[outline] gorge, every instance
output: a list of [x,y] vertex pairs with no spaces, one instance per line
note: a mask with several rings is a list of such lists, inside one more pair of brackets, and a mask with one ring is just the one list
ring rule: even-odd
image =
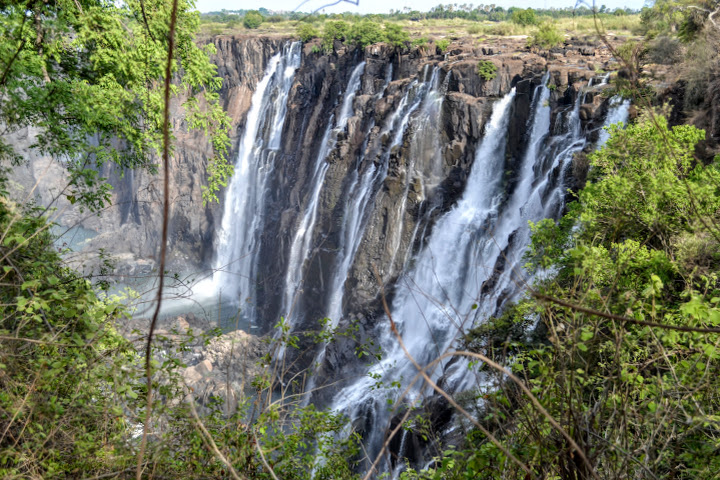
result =
[[[170,258],[172,270],[204,279],[191,287],[199,301],[213,304],[221,294],[224,310],[240,311],[241,325],[267,335],[282,318],[289,335],[298,335],[297,349],[279,348],[275,355],[286,380],[303,377],[304,401],[345,413],[362,437],[370,460],[380,452],[388,427],[409,404],[419,405],[434,392],[416,377],[417,369],[407,356],[424,367],[455,346],[460,334],[471,326],[497,313],[524,292],[523,254],[531,236],[528,221],[560,217],[571,191],[584,181],[582,168],[574,164],[574,154],[592,150],[607,138],[601,127],[628,119],[629,103],[603,95],[611,71],[619,68],[604,47],[580,42],[543,57],[509,40],[493,44],[452,43],[446,52],[418,46],[403,54],[385,43],[359,50],[337,43],[329,56],[287,38],[215,37],[215,61],[224,80],[220,96],[232,118],[235,172],[218,205],[200,205],[209,145],[197,134],[180,133],[172,171],[174,201],[171,208]],[[160,224],[156,180],[144,173],[122,176],[110,170],[105,173],[115,184],[114,209],[105,216],[82,219],[82,227],[100,233],[87,242],[87,251],[101,247],[122,252],[118,269],[129,277],[152,271]],[[466,362],[454,360],[434,364],[427,373],[448,393],[460,392],[479,380]],[[423,456],[408,447],[412,440],[407,433],[398,437],[394,453],[420,462]],[[310,334],[324,328],[348,334],[317,343]],[[70,205],[59,221],[68,226],[76,224],[81,216]],[[485,78],[477,72],[481,59],[496,66],[495,78]],[[385,299],[395,327],[386,318]],[[43,163],[35,162],[26,168],[40,170]],[[401,348],[393,328],[405,343]],[[37,191],[54,192],[51,185]]]

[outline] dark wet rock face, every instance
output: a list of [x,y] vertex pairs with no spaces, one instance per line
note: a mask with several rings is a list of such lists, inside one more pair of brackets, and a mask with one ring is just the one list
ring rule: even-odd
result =
[[[394,283],[432,232],[435,220],[454,205],[461,196],[494,102],[513,88],[517,91],[510,127],[505,169],[512,173],[526,148],[533,92],[546,70],[550,71],[552,118],[572,107],[580,91],[596,75],[594,68],[613,69],[608,53],[589,45],[568,45],[560,52],[540,55],[527,52],[521,41],[503,40],[485,45],[456,41],[445,54],[416,48],[402,53],[383,43],[358,50],[338,44],[331,55],[314,54],[312,44],[304,45],[302,59],[287,99],[287,112],[266,195],[265,220],[258,251],[251,254],[259,261],[253,296],[261,330],[269,331],[286,312],[283,303],[291,247],[302,217],[307,210],[323,135],[339,115],[352,72],[362,62],[366,62],[346,126],[333,134],[336,142],[323,161],[327,164],[312,231],[308,232],[309,254],[303,264],[303,281],[293,306],[296,331],[317,330],[318,320],[329,314],[331,283],[347,245],[348,212],[359,183],[370,172],[379,172],[368,182],[355,253],[344,277],[340,328],[346,328],[358,318],[358,339],[369,338],[377,317],[382,318],[381,291],[392,300]],[[101,173],[113,183],[113,206],[100,216],[85,216],[69,204],[58,222],[65,225],[79,224],[99,234],[88,242],[87,251],[104,248],[117,256],[120,275],[152,273],[158,248],[161,220],[161,178],[142,172],[117,172],[109,169]],[[201,189],[206,183],[210,145],[200,132],[187,132],[178,101],[172,105],[177,144],[171,167],[171,226],[169,262],[171,271],[194,271],[212,267],[224,203],[202,206]],[[214,60],[223,79],[221,100],[231,118],[234,160],[254,92],[271,58],[289,39],[221,36],[212,40],[217,50]],[[333,381],[355,354],[356,340],[343,339],[329,346],[317,382]],[[580,113],[588,132],[600,126],[606,107],[601,95],[588,95]],[[58,166],[56,174],[42,177],[37,202],[47,204],[62,187],[64,178]],[[16,173],[19,185],[31,186],[48,164],[48,159],[34,158]],[[487,81],[476,72],[480,60],[493,62],[497,75]],[[21,132],[15,142],[30,145],[34,132]],[[504,180],[504,189],[510,193],[518,180],[509,173]],[[307,358],[295,364],[301,369],[308,365],[316,350],[309,349]]]

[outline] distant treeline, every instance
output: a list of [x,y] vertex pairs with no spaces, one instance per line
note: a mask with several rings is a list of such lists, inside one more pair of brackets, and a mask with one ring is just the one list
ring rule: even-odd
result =
[[[496,5],[450,4],[444,5],[440,4],[432,8],[427,12],[423,12],[406,7],[401,10],[390,10],[390,14],[378,14],[364,15],[349,12],[332,14],[318,13],[312,15],[313,19],[319,20],[332,19],[354,20],[364,17],[377,17],[383,20],[404,20],[419,21],[429,19],[448,19],[459,18],[468,20],[501,22],[512,20],[514,12],[524,10],[516,7],[505,8]],[[568,7],[564,8],[532,9],[537,16],[556,18],[562,18],[593,15],[594,10],[585,6],[574,8]],[[239,23],[243,16],[251,10],[221,10],[223,11],[205,13],[200,16],[204,22],[230,23]],[[275,12],[261,7],[258,12],[264,17],[265,21],[276,22],[287,20],[301,20],[306,18],[311,14],[307,12]],[[631,15],[640,11],[627,8],[610,9],[603,5],[596,9],[597,13],[605,15]]]

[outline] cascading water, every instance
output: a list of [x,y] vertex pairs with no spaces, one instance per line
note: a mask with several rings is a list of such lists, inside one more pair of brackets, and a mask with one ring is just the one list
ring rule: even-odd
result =
[[610,136],[610,134],[606,127],[622,122],[626,122],[629,114],[630,104],[630,100],[617,96],[616,96],[611,98],[609,103],[610,105],[603,127],[599,135],[597,144],[599,148],[606,143]]
[[[442,67],[428,63],[410,82],[393,82],[390,63],[378,76],[364,78],[365,62],[355,66],[339,103],[333,109],[316,156],[306,165],[308,189],[291,240],[287,242],[287,271],[277,290],[278,308],[290,326],[307,324],[303,308],[322,310],[335,327],[343,317],[348,283],[368,230],[379,210],[392,228],[382,229],[384,262],[379,265],[382,278],[398,276],[390,311],[405,345],[417,363],[426,367],[451,347],[459,331],[494,314],[523,291],[522,257],[530,238],[529,220],[558,217],[564,208],[566,175],[574,154],[586,147],[580,112],[588,91],[578,93],[576,102],[559,115],[552,126],[547,73],[533,95],[525,150],[520,157],[506,149],[516,97],[514,90],[496,102],[460,200],[432,225],[430,213],[443,202],[435,199],[435,187],[448,179],[442,142],[444,116],[451,103],[444,103],[452,72],[448,71],[441,83]],[[257,251],[266,220],[265,198],[274,181],[275,156],[281,146],[287,99],[300,61],[300,44],[291,44],[270,60],[266,73],[255,92],[240,145],[235,174],[228,189],[213,283],[229,297],[244,296],[253,301],[257,272]],[[388,319],[371,319],[372,336],[383,347],[384,357],[367,375],[334,395],[332,407],[348,415],[355,426],[363,424],[364,444],[371,457],[379,452],[392,414],[386,400],[399,401],[394,383],[410,389],[403,402],[412,403],[430,391],[424,382],[412,381],[418,374],[390,329]],[[439,362],[427,372],[435,381],[442,375],[443,387],[451,392],[469,388],[473,378],[464,362]],[[332,151],[346,149],[364,133],[366,139],[338,187],[336,168],[327,161]],[[319,225],[328,225],[329,218],[340,218],[343,223],[330,235],[332,247],[321,253],[322,267],[312,264]],[[368,113],[368,97],[382,106],[370,120],[351,123],[352,135],[342,136],[358,104]],[[627,102],[612,100],[605,124],[627,118]],[[321,298],[311,303],[300,302],[306,281],[322,283],[312,291]],[[332,217],[322,210],[325,188],[336,188]],[[314,360],[321,365],[327,353],[323,344]],[[320,272],[322,279],[307,279],[308,271]],[[606,140],[605,132],[600,133],[599,144]],[[282,349],[275,358],[285,358]],[[356,102],[362,86],[364,95]],[[386,193],[391,186],[394,198]]]
[[[503,172],[505,133],[509,119],[509,113],[514,95],[514,90],[497,104],[486,130],[485,138],[479,150],[476,163],[483,164],[482,168],[474,168],[465,195],[458,205],[439,222],[427,248],[419,254],[416,266],[408,282],[403,282],[392,308],[395,321],[408,349],[418,362],[423,365],[444,350],[443,344],[451,327],[441,305],[432,305],[431,298],[447,298],[443,287],[456,281],[463,269],[463,264],[474,235],[472,226],[478,227],[494,209],[501,182],[497,175]],[[392,392],[377,384],[376,375],[384,375],[383,381],[387,383],[398,381],[408,382],[417,372],[408,361],[386,322],[382,322],[377,333],[385,353],[383,360],[372,368],[366,377],[342,390],[335,398],[333,408],[346,413],[351,419],[364,418],[369,428],[365,439],[366,449],[371,456],[379,451],[390,414],[385,398]],[[436,277],[442,286],[440,290],[426,291],[423,305],[416,304],[413,298],[412,284],[434,286]],[[441,252],[445,253],[444,263],[436,266],[434,256]],[[427,314],[434,315],[430,321]]]
[[[503,191],[506,134],[514,91],[496,104],[462,198],[455,207],[438,221],[426,246],[418,253],[413,270],[400,279],[391,308],[393,320],[408,352],[421,367],[428,365],[450,348],[458,333],[478,321],[496,313],[502,306],[523,291],[521,260],[530,238],[528,222],[561,214],[565,197],[564,174],[575,153],[583,149],[586,143],[581,129],[579,110],[582,94],[563,118],[563,130],[551,136],[551,113],[546,74],[534,95],[529,139],[526,152],[517,168],[515,187],[508,197]],[[366,424],[365,447],[371,456],[379,452],[391,414],[386,403],[387,397],[397,401],[395,389],[386,387],[394,382],[406,386],[417,379],[417,371],[386,322],[380,322],[376,335],[383,347],[384,359],[370,370],[367,376],[339,392],[334,399],[333,408],[346,413],[354,422]],[[456,362],[443,372],[443,386],[451,392],[468,388],[472,378],[465,362]],[[410,386],[404,402],[411,403],[429,389],[421,380]],[[441,364],[427,370],[430,377],[438,377],[433,373],[446,365]]]
[[[315,164],[315,170],[311,181],[312,191],[300,224],[295,234],[290,251],[290,258],[286,275],[283,303],[283,313],[287,322],[292,325],[299,313],[294,311],[294,305],[302,285],[305,263],[310,254],[314,227],[317,216],[319,199],[329,165],[326,160],[328,155],[335,147],[338,134],[346,128],[349,119],[353,113],[353,102],[361,85],[361,81],[366,62],[362,62],[355,67],[352,73],[343,98],[340,113],[337,119],[337,123],[333,129],[333,118],[329,120]],[[278,359],[283,357],[284,347],[281,347],[277,355]]]
[[[439,149],[437,143],[439,132],[437,127],[449,75],[443,84],[439,84],[439,68],[434,67],[428,81],[414,82],[406,92],[386,126],[385,131],[394,133],[392,142],[383,155],[380,168],[372,163],[362,174],[356,169],[352,171],[348,189],[344,194],[343,222],[341,233],[341,239],[331,281],[326,310],[326,315],[331,321],[330,328],[335,329],[342,318],[345,293],[345,282],[364,234],[368,209],[372,207],[375,192],[387,174],[390,153],[402,143],[403,137],[409,125],[415,123],[415,131],[424,134],[428,131],[433,132],[422,145],[432,147],[427,151],[435,157]],[[406,171],[405,184],[405,198],[414,173],[415,156],[421,153],[416,151],[411,153],[412,160]],[[313,364],[320,365],[325,358],[327,343],[321,346]],[[392,75],[391,64],[387,70],[385,81],[381,93],[385,91]],[[397,218],[403,218],[405,205],[403,201]],[[313,376],[306,390],[311,391],[315,385]],[[427,78],[428,66],[423,70],[423,79]],[[364,156],[358,160],[358,167],[363,164]],[[422,106],[416,118],[411,116]],[[419,135],[413,135],[413,142]],[[306,402],[311,398],[307,395]]]
[[[286,115],[288,94],[293,83],[295,71],[301,64],[301,45],[299,41],[285,45],[282,52],[277,54],[270,59],[264,76],[255,89],[240,144],[234,172],[226,193],[225,204],[214,269],[212,290],[234,300],[242,294],[252,306],[254,299],[254,280],[256,272],[258,246],[265,220],[265,200],[267,196],[268,180],[274,167],[274,160],[281,141],[282,130]],[[251,307],[245,314],[250,323],[255,310]]]

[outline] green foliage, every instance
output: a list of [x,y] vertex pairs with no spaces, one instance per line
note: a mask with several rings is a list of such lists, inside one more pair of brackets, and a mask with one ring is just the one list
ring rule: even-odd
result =
[[538,22],[537,16],[534,10],[530,8],[525,9],[517,9],[513,10],[511,17],[511,21],[516,24],[523,26],[529,26],[536,25]]
[[[332,52],[335,41],[345,42],[358,48],[364,48],[370,45],[381,42],[386,42],[397,48],[404,48],[409,41],[409,33],[399,25],[387,23],[383,26],[375,18],[365,17],[363,19],[352,24],[349,24],[341,20],[325,22],[322,38],[323,49],[327,52]],[[299,29],[298,34],[302,36]],[[313,36],[316,35],[312,29]],[[303,31],[312,31],[307,29]]]
[[[160,90],[166,61],[169,10],[165,1],[144,1],[144,16],[139,2],[131,1],[116,5],[112,2],[90,1],[82,3],[82,13],[75,1],[35,3],[31,10],[20,4],[6,4],[0,19],[4,33],[0,43],[0,56],[3,60],[1,91],[0,119],[9,133],[33,125],[42,132],[31,147],[35,152],[61,160],[69,168],[72,184],[64,193],[69,199],[95,212],[108,204],[108,185],[96,173],[104,163],[114,162],[120,170],[140,168],[155,171],[157,153],[161,146],[162,94]],[[200,24],[197,13],[189,11],[189,2],[179,1],[177,52],[173,71],[178,80],[173,95],[189,98],[183,106],[190,126],[206,131],[210,135],[215,155],[209,162],[216,175],[211,177],[207,197],[211,199],[231,168],[226,161],[229,121],[218,102],[219,79],[207,56],[215,51],[212,44],[201,47],[194,43],[193,36]],[[21,161],[13,150],[0,139],[0,161]],[[200,103],[193,92],[204,98]]]
[[344,21],[339,20],[337,21],[328,21],[324,24],[322,40],[323,49],[327,52],[333,51],[334,47],[334,42],[337,40],[343,42],[350,32],[350,26]]
[[347,36],[347,40],[352,44],[359,48],[364,48],[372,44],[384,41],[386,40],[385,33],[381,25],[369,20],[363,20],[354,24],[353,24]]
[[439,40],[435,41],[435,44],[437,48],[440,53],[445,53],[450,45],[451,41],[449,38],[444,38]]
[[[720,466],[716,451],[720,406],[715,394],[720,386],[720,356],[717,333],[690,332],[632,323],[638,321],[670,326],[720,328],[720,228],[720,169],[716,163],[700,165],[692,153],[705,133],[690,126],[669,127],[664,115],[646,111],[628,128],[611,127],[612,137],[601,150],[589,156],[592,163],[591,180],[559,223],[547,219],[533,225],[532,244],[528,253],[529,269],[555,273],[534,285],[534,291],[546,297],[529,297],[466,336],[467,347],[481,352],[510,367],[558,424],[591,459],[592,468],[600,478],[612,478],[616,472],[635,478],[711,478]],[[562,434],[514,383],[502,374],[495,374],[495,384],[463,399],[466,409],[538,478],[555,478],[556,472],[566,472],[566,478],[590,478],[589,470]],[[525,478],[526,473],[499,448],[478,431],[471,431],[461,451],[446,451],[431,470],[407,473],[407,478]],[[524,334],[526,324],[538,323],[532,335]]]
[[428,45],[430,41],[427,37],[422,37],[415,39],[412,41],[412,45],[415,46],[419,47],[421,49],[427,48]]
[[409,33],[399,25],[392,23],[385,23],[385,33],[386,41],[392,45],[396,48],[405,48],[410,40]]
[[677,34],[678,38],[686,42],[690,42],[696,39],[707,23],[709,16],[716,8],[716,4],[710,0],[656,0],[652,5],[642,9],[641,16],[642,33],[649,39],[662,35]]
[[[95,293],[90,283],[62,265],[44,219],[23,214],[17,206],[4,199],[0,204],[0,228],[4,232],[3,247],[0,319],[0,449],[0,476],[6,478],[24,475],[27,471],[40,478],[63,476],[68,472],[79,471],[88,474],[101,465],[105,450],[123,438],[127,426],[121,418],[122,404],[134,405],[139,394],[130,377],[119,370],[128,364],[134,352],[131,345],[115,334],[112,328],[113,320],[123,316],[123,308],[115,301],[102,301]],[[114,389],[114,381],[120,377],[127,378],[122,388]]]
[[484,60],[477,63],[477,74],[481,77],[486,81],[493,80],[497,75],[497,66],[491,61]]
[[319,37],[319,31],[312,26],[311,24],[307,23],[300,23],[296,29],[296,33],[300,40],[304,43],[308,42],[313,39]]
[[246,12],[243,18],[243,24],[245,28],[250,29],[256,29],[263,23],[264,19],[260,12],[253,10]]
[[542,22],[536,31],[532,33],[528,39],[528,46],[537,47],[544,49],[549,49],[558,46],[564,41],[564,37],[555,27],[551,22]]

